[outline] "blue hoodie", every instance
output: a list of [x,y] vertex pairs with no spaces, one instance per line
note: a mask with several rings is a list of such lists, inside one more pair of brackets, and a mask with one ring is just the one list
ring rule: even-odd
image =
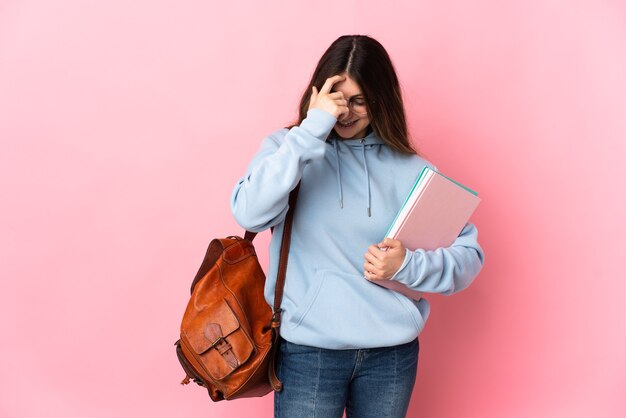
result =
[[[283,311],[280,332],[285,339],[294,343],[333,349],[382,347],[406,343],[416,338],[423,328],[430,311],[429,304],[425,298],[416,301],[364,279],[364,256],[369,246],[381,241],[423,167],[433,165],[416,155],[405,155],[392,150],[372,131],[362,139],[341,140],[329,136],[337,120],[333,115],[321,109],[312,108],[299,126],[279,129],[265,138],[242,178],[237,182],[231,196],[231,209],[237,222],[245,229],[256,232],[275,226],[270,245],[270,264],[265,287],[265,297],[269,305],[273,303],[281,239],[290,191],[301,181],[294,217],[282,307]],[[483,252],[477,241],[477,229],[469,222],[451,246],[433,251],[407,249],[404,262],[392,278],[417,291],[450,295],[467,287],[477,275],[483,264]]]

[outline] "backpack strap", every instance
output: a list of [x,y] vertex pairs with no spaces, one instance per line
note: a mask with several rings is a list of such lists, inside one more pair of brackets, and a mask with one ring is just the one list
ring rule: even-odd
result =
[[272,321],[271,325],[273,333],[273,344],[275,348],[270,359],[269,372],[269,377],[270,383],[273,389],[280,392],[282,389],[282,383],[277,376],[275,370],[276,358],[279,352],[281,315],[282,311],[281,306],[286,275],[287,264],[290,245],[294,211],[300,186],[300,181],[289,195],[289,207],[283,231],[278,271],[275,292]]
[[[289,208],[286,215],[282,238],[277,277],[274,300],[272,321],[271,325],[277,335],[280,326],[282,309],[280,307],[282,302],[283,294],[291,237],[291,232],[293,221],[293,215],[300,185],[300,181],[291,192],[289,196],[288,204]],[[251,242],[256,237],[257,233],[246,230],[243,238]]]
[[[272,318],[271,325],[273,336],[273,344],[274,348],[270,358],[269,371],[269,381],[274,391],[282,391],[282,383],[275,374],[275,363],[277,354],[279,350],[279,340],[280,336],[279,332],[282,312],[281,306],[286,275],[287,264],[291,238],[291,232],[293,220],[293,215],[300,185],[300,181],[290,194],[288,204],[289,208],[286,217],[283,231],[276,284]],[[246,230],[244,238],[248,240],[252,241],[257,234]]]
[[293,215],[297,199],[298,192],[300,187],[300,181],[289,195],[289,207],[283,231],[277,278],[274,301],[272,323],[272,328],[278,333],[281,321],[281,316],[282,310],[280,307],[282,302],[284,285],[285,283],[287,265],[291,239],[291,233],[293,221]]
[[257,234],[256,232],[253,232],[246,230],[244,235],[244,239],[250,241],[251,243]]

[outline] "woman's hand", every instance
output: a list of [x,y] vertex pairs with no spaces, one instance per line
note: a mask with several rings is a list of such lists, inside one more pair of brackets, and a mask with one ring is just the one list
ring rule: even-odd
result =
[[368,247],[368,251],[365,255],[364,274],[367,279],[374,280],[385,280],[389,279],[398,271],[404,260],[406,253],[405,248],[399,240],[394,240],[386,237],[382,242]]
[[319,92],[315,86],[312,86],[312,94],[309,103],[308,109],[317,108],[326,111],[334,116],[338,118],[343,114],[349,112],[348,103],[341,91],[330,93],[331,89],[335,83],[342,81],[346,79],[346,75],[336,75],[327,79]]

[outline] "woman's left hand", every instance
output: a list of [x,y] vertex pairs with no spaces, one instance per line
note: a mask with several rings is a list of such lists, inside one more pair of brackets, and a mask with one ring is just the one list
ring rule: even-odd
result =
[[398,271],[404,260],[406,253],[405,248],[399,240],[394,240],[386,237],[382,242],[368,247],[368,251],[365,255],[364,274],[367,279],[374,280],[384,280],[389,279]]

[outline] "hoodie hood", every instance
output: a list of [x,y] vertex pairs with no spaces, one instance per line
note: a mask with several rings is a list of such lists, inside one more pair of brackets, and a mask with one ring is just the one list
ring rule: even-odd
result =
[[364,172],[364,185],[366,192],[366,208],[368,217],[371,217],[371,192],[369,172],[367,164],[366,150],[371,149],[375,146],[385,145],[385,142],[374,133],[370,126],[369,132],[364,138],[354,139],[343,139],[337,136],[333,131],[326,142],[332,144],[335,152],[335,156],[337,167],[337,179],[339,199],[339,205],[343,210],[343,190],[341,178],[341,165],[339,153],[339,148],[345,146],[353,148],[360,148],[361,152]]

